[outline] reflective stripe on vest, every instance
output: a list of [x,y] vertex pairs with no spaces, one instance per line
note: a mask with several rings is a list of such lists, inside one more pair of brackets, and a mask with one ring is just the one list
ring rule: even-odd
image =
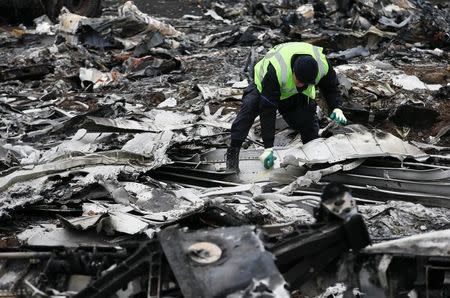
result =
[[[273,52],[271,54],[270,52],[263,58],[268,60],[274,57],[276,57],[275,58],[279,64],[281,71],[281,80],[282,84],[285,84],[287,80],[288,68],[284,60],[279,51],[282,48],[288,45],[288,43],[284,44],[281,44],[273,48]],[[267,70],[264,70],[264,63],[261,63],[260,74],[260,81],[262,82],[263,79]]]
[[318,80],[316,77],[316,84],[318,83],[323,76],[325,76],[325,67],[323,62],[320,56],[319,48],[314,46],[313,47],[314,57],[318,65],[319,75],[320,78]]

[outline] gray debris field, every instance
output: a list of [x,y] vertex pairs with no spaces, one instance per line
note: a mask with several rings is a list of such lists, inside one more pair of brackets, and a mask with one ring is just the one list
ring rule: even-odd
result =
[[[397,0],[339,1],[267,1],[46,1],[44,5],[0,3],[0,124],[0,297],[139,297],[448,297],[450,276],[449,240],[450,228],[450,7],[447,1]],[[240,151],[240,173],[226,170],[225,152],[230,143],[230,128],[239,110],[244,90],[252,80],[253,66],[273,45],[298,40],[322,47],[337,74],[348,126],[329,125],[329,111],[320,92],[317,97],[321,137],[305,144],[278,114],[273,155],[277,157],[273,169],[266,170],[258,158],[264,149],[258,117]],[[339,194],[331,196],[323,189],[327,186]]]

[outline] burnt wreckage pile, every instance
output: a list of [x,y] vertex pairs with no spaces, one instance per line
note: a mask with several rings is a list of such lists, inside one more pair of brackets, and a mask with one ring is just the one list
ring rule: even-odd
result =
[[[0,221],[0,297],[426,297],[446,297],[450,295],[450,162],[449,79],[450,11],[447,3],[413,0],[371,1],[271,1],[184,3],[151,4],[152,15],[144,13],[139,2],[123,2],[105,1],[102,17],[82,16],[70,4],[58,14],[39,17],[28,25],[5,25],[0,28]],[[258,159],[262,151],[258,119],[240,152],[240,174],[226,171],[224,156],[230,141],[229,132],[253,66],[271,46],[288,41],[305,41],[325,48],[339,78],[345,113],[352,124],[340,128],[328,122],[319,94],[320,138],[303,145],[295,132],[289,129],[280,116],[277,120],[274,152],[277,157],[273,170],[266,170]]]

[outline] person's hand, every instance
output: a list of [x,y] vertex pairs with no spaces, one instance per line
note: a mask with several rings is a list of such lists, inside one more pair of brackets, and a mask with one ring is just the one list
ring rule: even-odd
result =
[[342,110],[338,108],[335,108],[329,117],[337,123],[341,125],[345,125],[347,122],[347,120],[345,116],[344,115]]
[[262,163],[263,163],[265,168],[267,169],[271,169],[274,165],[274,161],[278,158],[276,158],[273,153],[273,148],[266,148],[259,158]]

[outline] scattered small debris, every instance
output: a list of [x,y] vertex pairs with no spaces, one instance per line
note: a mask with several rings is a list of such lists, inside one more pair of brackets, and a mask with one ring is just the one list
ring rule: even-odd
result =
[[[0,296],[29,297],[327,297],[448,297],[450,204],[450,125],[449,76],[450,14],[449,3],[413,0],[363,1],[274,1],[262,0],[246,2],[138,1],[0,1],[0,14],[5,22],[0,28],[0,195]],[[304,41],[324,48],[337,74],[344,102],[343,110],[351,124],[343,127],[329,123],[320,93],[318,97],[321,137],[304,145],[281,117],[277,117],[273,169],[265,170],[258,158],[264,149],[258,117],[242,147],[239,173],[226,171],[225,154],[230,141],[230,129],[248,85],[253,79],[253,67],[273,45],[291,41]]]

